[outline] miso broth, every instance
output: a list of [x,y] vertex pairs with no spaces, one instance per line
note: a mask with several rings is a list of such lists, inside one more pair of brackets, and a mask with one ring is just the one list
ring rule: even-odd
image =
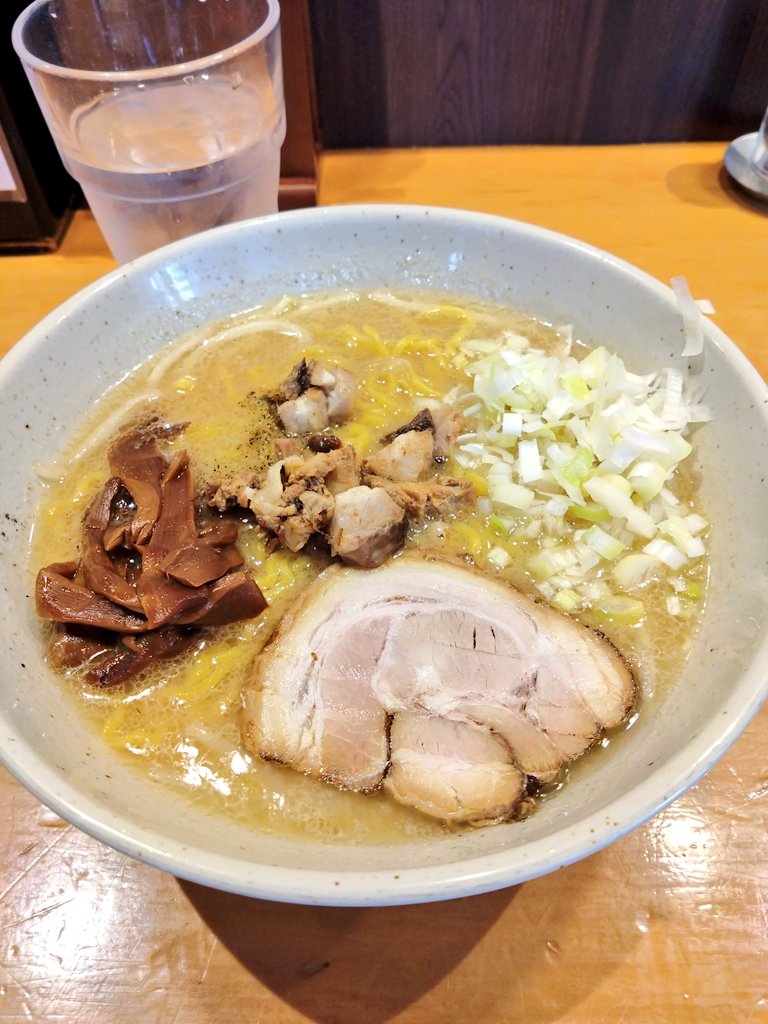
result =
[[[356,393],[353,417],[333,431],[363,457],[376,450],[381,438],[411,418],[424,400],[440,399],[468,386],[466,373],[453,362],[460,343],[510,330],[527,336],[536,347],[558,353],[565,343],[559,330],[501,306],[438,294],[366,295],[346,292],[306,298],[288,298],[184,338],[155,356],[103,397],[51,474],[38,513],[31,554],[31,569],[72,558],[79,547],[82,515],[109,475],[106,453],[110,442],[123,429],[151,416],[189,424],[180,436],[166,443],[169,451],[187,449],[198,487],[247,471],[264,471],[275,459],[273,440],[280,433],[265,398],[302,357],[340,365],[354,374]],[[162,662],[126,684],[110,689],[93,688],[75,671],[63,680],[107,745],[161,783],[263,832],[350,842],[382,842],[437,833],[445,827],[382,796],[347,793],[246,753],[239,735],[240,693],[254,658],[295,595],[331,561],[329,555],[272,549],[263,531],[244,513],[237,545],[270,606],[259,619],[201,632],[195,648],[173,661]],[[699,615],[670,616],[662,586],[652,583],[643,592],[647,615],[641,626],[596,622],[587,610],[579,618],[602,629],[631,663],[642,693],[641,714],[680,671]],[[405,547],[439,551],[446,556],[465,559],[531,593],[537,593],[525,563],[540,544],[540,538],[517,538],[507,546],[512,560],[501,570],[487,556],[501,542],[491,515],[475,510],[440,522],[411,527]],[[471,477],[481,495],[484,480],[450,461],[444,472],[455,477]],[[687,503],[696,493],[690,473],[675,484],[678,497]],[[705,564],[695,569],[703,586]]]

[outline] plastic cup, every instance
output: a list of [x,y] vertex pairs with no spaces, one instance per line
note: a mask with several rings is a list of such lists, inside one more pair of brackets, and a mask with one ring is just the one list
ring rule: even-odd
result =
[[285,132],[278,0],[165,0],[161,3],[118,0],[36,0],[17,19],[11,37],[68,172],[79,182],[113,255],[121,263],[167,243],[215,226],[277,211],[280,151]]

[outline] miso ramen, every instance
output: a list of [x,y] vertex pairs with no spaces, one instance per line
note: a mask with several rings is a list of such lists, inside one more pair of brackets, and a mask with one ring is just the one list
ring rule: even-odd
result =
[[[187,451],[198,494],[210,493],[223,481],[266,472],[276,463],[275,439],[284,434],[269,397],[303,360],[342,367],[355,379],[351,413],[332,433],[364,459],[422,410],[446,403],[461,414],[463,427],[439,469],[447,477],[471,484],[474,500],[447,513],[410,521],[402,547],[470,564],[605,633],[629,662],[641,692],[636,713],[645,714],[682,668],[707,593],[706,522],[697,504],[696,480],[684,457],[690,446],[669,418],[670,398],[659,397],[657,414],[637,397],[665,385],[634,374],[605,349],[588,351],[565,325],[545,324],[501,305],[441,294],[340,293],[280,300],[181,339],[155,356],[107,394],[47,476],[30,552],[32,568],[74,559],[81,546],[83,516],[110,476],[107,449],[119,434],[149,420],[185,426],[162,440],[167,455]],[[76,667],[62,680],[107,745],[160,783],[262,832],[352,842],[380,842],[434,834],[445,826],[388,798],[342,790],[251,754],[241,739],[242,694],[257,655],[282,617],[312,580],[333,561],[322,543],[291,551],[240,508],[237,549],[269,605],[257,618],[199,630],[190,648],[113,687],[94,687]],[[627,433],[596,455],[590,438],[608,422],[624,415]],[[612,739],[605,738],[588,758],[609,756]],[[567,768],[552,789],[567,782]]]

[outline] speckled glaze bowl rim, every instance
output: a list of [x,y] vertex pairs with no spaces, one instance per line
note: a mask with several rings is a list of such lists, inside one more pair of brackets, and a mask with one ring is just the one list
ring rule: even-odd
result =
[[[718,717],[708,720],[686,746],[619,799],[575,823],[519,847],[444,864],[388,870],[338,871],[253,864],[245,873],[241,859],[191,848],[133,823],[128,816],[108,813],[98,800],[86,797],[65,777],[55,774],[40,755],[23,744],[14,743],[5,723],[0,748],[0,762],[42,802],[83,831],[130,856],[185,879],[227,891],[279,901],[352,906],[397,904],[457,898],[517,884],[567,865],[610,844],[649,819],[699,779],[723,755],[748,724],[768,694],[768,636],[762,636],[750,663],[733,687]],[[108,274],[70,298],[37,325],[0,361],[0,392],[12,379],[17,365],[47,345],[63,320],[81,313],[95,295],[120,287],[123,280],[138,270],[160,268],[176,255],[203,252],[209,245],[275,225],[300,230],[303,223],[327,223],[328,230],[351,219],[390,223],[395,218],[425,223],[426,219],[496,231],[512,231],[575,249],[584,256],[616,268],[668,305],[675,304],[670,289],[637,267],[588,244],[550,230],[492,215],[443,208],[398,205],[362,206],[349,205],[297,211],[221,227],[155,251]],[[768,388],[744,355],[714,324],[705,323],[705,337],[725,354],[747,396],[759,404],[768,438]]]

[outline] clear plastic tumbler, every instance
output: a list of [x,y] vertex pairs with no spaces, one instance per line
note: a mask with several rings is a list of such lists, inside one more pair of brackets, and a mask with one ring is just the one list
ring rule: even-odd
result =
[[114,257],[121,263],[163,244],[221,224],[277,211],[280,152],[285,132],[278,0],[41,0],[37,0],[20,15],[13,28],[13,41],[68,171],[79,181]]

